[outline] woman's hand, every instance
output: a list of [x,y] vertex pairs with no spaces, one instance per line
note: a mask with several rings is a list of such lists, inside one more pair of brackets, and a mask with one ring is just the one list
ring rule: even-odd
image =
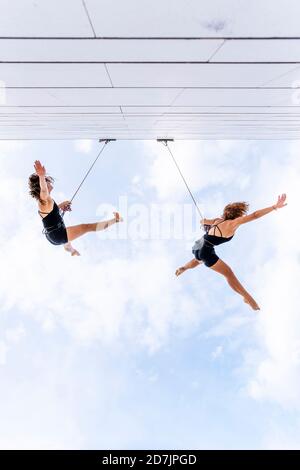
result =
[[279,194],[278,198],[277,203],[273,206],[276,211],[278,208],[282,208],[287,205],[286,200],[286,194],[282,194],[281,197]]
[[46,171],[45,167],[41,164],[41,162],[37,160],[36,162],[35,160],[34,166],[36,174],[40,177],[45,177],[46,175]]
[[71,202],[69,201],[65,201],[61,203],[60,202],[59,207],[63,212],[72,211],[71,206]]

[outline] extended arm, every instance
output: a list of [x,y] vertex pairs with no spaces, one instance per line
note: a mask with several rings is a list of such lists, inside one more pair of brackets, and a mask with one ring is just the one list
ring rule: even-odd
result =
[[286,206],[287,205],[286,200],[286,194],[282,194],[282,195],[278,197],[277,203],[272,206],[262,209],[256,211],[251,214],[245,216],[239,217],[238,218],[233,220],[233,224],[237,227],[242,224],[252,221],[264,216],[273,211]]
[[41,161],[35,161],[34,166],[36,173],[39,177],[40,189],[40,199],[44,201],[47,201],[50,197],[47,185],[46,178],[46,170],[44,166],[39,162]]

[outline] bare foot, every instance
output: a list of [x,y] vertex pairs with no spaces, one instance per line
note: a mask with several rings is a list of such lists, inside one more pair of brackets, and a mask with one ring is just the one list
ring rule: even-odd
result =
[[256,311],[260,310],[260,308],[253,298],[246,298],[245,296],[244,301],[245,303],[249,304],[249,305],[252,309]]
[[113,215],[114,213],[115,221],[116,223],[121,222],[123,222],[123,219],[118,212],[114,212]]
[[175,273],[177,277],[182,274],[185,270],[185,268],[183,267],[181,267],[177,269]]
[[80,253],[74,248],[70,242],[69,242],[64,245],[64,249],[68,252],[71,253],[71,256],[80,256]]
[[80,253],[75,249],[71,252],[71,256],[80,256]]

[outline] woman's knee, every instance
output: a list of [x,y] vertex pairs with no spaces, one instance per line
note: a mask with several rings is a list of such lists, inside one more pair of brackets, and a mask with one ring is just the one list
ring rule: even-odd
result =
[[234,274],[231,268],[229,267],[227,267],[224,274],[227,280],[229,280],[233,278],[234,276]]

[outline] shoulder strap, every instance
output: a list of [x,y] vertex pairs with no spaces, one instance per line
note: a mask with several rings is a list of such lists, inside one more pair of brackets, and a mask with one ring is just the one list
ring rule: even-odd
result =
[[221,238],[223,235],[220,228],[217,226],[220,224],[218,224],[214,226],[214,234],[215,236],[215,232],[216,228],[218,228]]
[[220,224],[225,220],[223,219],[217,224],[212,225],[213,228],[214,226],[214,233],[213,233],[215,237],[215,231],[217,227],[219,231],[221,237],[223,237],[223,235],[220,228],[219,229],[219,224]]

